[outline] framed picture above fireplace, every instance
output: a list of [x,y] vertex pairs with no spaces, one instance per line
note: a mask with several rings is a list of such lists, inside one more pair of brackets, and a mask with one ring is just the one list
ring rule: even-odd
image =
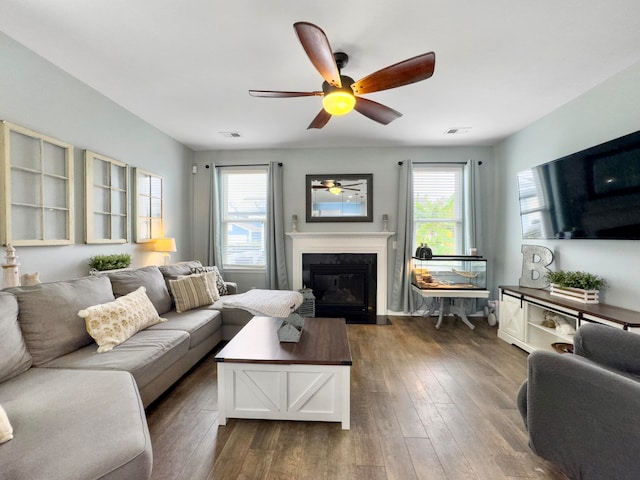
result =
[[324,174],[322,175],[306,175],[306,222],[373,222],[373,174]]

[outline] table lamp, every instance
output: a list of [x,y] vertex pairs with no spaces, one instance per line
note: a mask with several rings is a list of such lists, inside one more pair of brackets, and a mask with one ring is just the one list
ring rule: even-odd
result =
[[168,265],[170,262],[170,252],[177,252],[175,238],[169,237],[165,238],[160,238],[155,240],[154,245],[154,251],[164,253],[164,265]]

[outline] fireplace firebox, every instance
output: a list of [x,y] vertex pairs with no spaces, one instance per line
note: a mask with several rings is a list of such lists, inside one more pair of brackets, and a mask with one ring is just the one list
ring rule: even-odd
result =
[[320,317],[344,317],[348,323],[376,323],[376,285],[377,259],[376,254],[338,253],[312,253],[302,255],[303,270],[302,275],[303,284],[312,290],[315,297],[315,316]]

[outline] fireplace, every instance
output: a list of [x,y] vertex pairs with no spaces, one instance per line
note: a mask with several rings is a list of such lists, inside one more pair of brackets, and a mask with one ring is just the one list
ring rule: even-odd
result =
[[304,285],[312,289],[315,299],[315,313],[317,317],[342,317],[351,323],[376,323],[376,310],[377,258],[376,254],[340,253],[313,253],[302,255],[302,280]]
[[387,248],[388,240],[395,232],[342,232],[322,231],[320,232],[287,232],[292,241],[292,261],[293,289],[300,289],[306,284],[303,280],[303,255],[317,253],[331,254],[358,253],[372,254],[376,256],[376,267],[371,267],[375,275],[375,284],[369,284],[369,296],[372,290],[375,294],[375,314],[380,318],[386,318],[387,310],[387,265],[388,261]]

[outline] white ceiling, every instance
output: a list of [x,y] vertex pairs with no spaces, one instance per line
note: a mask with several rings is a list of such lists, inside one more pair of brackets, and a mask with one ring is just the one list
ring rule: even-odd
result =
[[[195,150],[224,149],[317,147],[490,145],[519,130],[640,60],[639,0],[353,0],[349,1],[267,0],[0,0],[0,30],[167,134]],[[322,79],[306,56],[291,26],[297,21],[308,21],[323,28],[334,50],[347,51],[351,60],[343,72],[356,80],[380,68],[431,50],[437,54],[433,78],[400,88],[366,96],[402,112],[404,116],[384,127],[355,112],[332,119],[323,130],[305,130],[322,106],[319,97],[275,99],[249,97],[248,89],[311,91],[321,89]],[[452,127],[472,127],[467,133],[445,134]],[[227,138],[220,132],[239,132],[240,138]]]

